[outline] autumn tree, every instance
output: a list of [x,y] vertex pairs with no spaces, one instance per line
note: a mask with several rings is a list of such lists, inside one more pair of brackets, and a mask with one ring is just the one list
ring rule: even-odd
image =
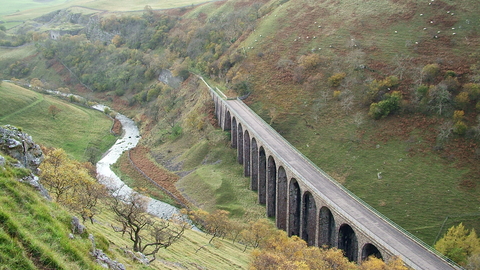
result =
[[421,71],[422,75],[424,81],[428,82],[432,82],[438,75],[440,71],[440,68],[438,64],[428,64],[424,66]]
[[230,221],[228,217],[229,212],[224,210],[215,210],[212,214],[204,210],[199,209],[199,210],[190,211],[189,214],[190,218],[203,230],[204,230],[212,236],[209,241],[210,244],[214,238],[219,237],[225,237],[230,230]]
[[253,251],[250,269],[298,269],[332,269],[345,270],[358,269],[357,265],[353,262],[349,262],[347,258],[343,256],[343,252],[338,249],[324,249],[312,246],[308,246],[305,241],[297,236],[288,237],[285,231],[277,230],[260,248]]
[[237,220],[230,220],[230,224],[228,233],[228,237],[232,240],[232,243],[234,243],[239,239],[241,239],[241,233],[246,229],[247,225],[244,223]]
[[359,269],[362,270],[407,270],[411,269],[404,265],[403,261],[398,257],[395,257],[387,262],[385,262],[382,260],[373,256],[372,256],[365,260],[360,264]]
[[480,238],[478,238],[476,233],[474,229],[470,230],[464,227],[464,226],[461,222],[459,225],[450,227],[447,232],[441,239],[437,241],[434,247],[440,252],[454,261],[464,266],[468,263],[469,257],[476,256],[480,255]]
[[454,100],[456,107],[463,110],[466,109],[470,102],[469,95],[466,91],[461,91],[454,99]]
[[108,195],[108,193],[105,186],[99,183],[92,178],[88,177],[83,177],[79,183],[72,190],[71,195],[71,199],[67,202],[69,202],[69,207],[80,214],[85,223],[87,217],[93,225],[93,217],[101,212],[101,208],[99,205],[100,201]]
[[479,99],[480,99],[480,84],[476,83],[466,83],[468,84],[464,84],[463,87],[464,91],[468,93],[469,97],[469,99],[475,101]]
[[115,46],[116,47],[118,48],[119,47],[123,44],[123,40],[121,36],[120,35],[116,35],[112,38],[112,42]]
[[46,151],[45,158],[39,167],[41,171],[40,176],[40,181],[49,191],[57,202],[65,201],[67,198],[67,191],[74,187],[82,176],[78,174],[78,164],[75,162],[69,159],[66,153],[63,149],[54,149]]
[[43,88],[44,86],[43,82],[37,78],[32,78],[30,82],[31,87],[38,90],[39,89]]
[[276,231],[271,222],[266,219],[260,219],[255,221],[251,221],[246,229],[241,232],[242,241],[245,245],[244,251],[249,247],[257,248],[261,245]]
[[106,188],[98,182],[92,176],[90,163],[82,164],[69,158],[63,149],[45,149],[45,159],[40,166],[40,181],[53,196],[56,201],[66,206],[72,210],[80,214],[84,221],[88,218],[92,223],[94,216],[100,212],[99,201],[107,195]]
[[284,269],[307,270],[311,269],[338,270],[408,270],[409,268],[405,266],[401,259],[396,257],[386,262],[380,259],[373,257],[368,258],[359,265],[348,260],[341,249],[333,248],[323,248],[312,246],[308,246],[304,240],[297,236],[288,237],[286,232],[279,230],[274,230],[267,239],[256,249],[252,253],[252,260],[249,268],[253,270],[259,269],[264,270]]
[[58,107],[54,105],[50,105],[48,109],[49,114],[51,115],[54,120],[56,117],[61,111]]
[[133,243],[133,251],[142,253],[146,256],[152,256],[151,262],[156,259],[156,255],[160,249],[168,247],[181,238],[187,225],[185,222],[180,221],[175,224],[162,219],[156,219],[147,212],[148,199],[137,193],[133,193],[124,196],[116,195],[111,198],[110,207],[114,213],[116,221],[120,223],[120,227],[112,226],[115,232],[121,232],[123,236],[126,234]]

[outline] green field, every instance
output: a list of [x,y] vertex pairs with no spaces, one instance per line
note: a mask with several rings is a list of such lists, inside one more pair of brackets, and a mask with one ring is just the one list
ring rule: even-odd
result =
[[10,61],[17,60],[22,58],[33,54],[36,53],[36,49],[34,45],[33,44],[30,44],[14,48],[10,48],[4,47],[0,48],[0,61],[6,61],[4,60]]
[[[76,159],[85,161],[90,158],[91,153],[95,154],[97,159],[104,152],[113,144],[116,139],[110,132],[112,121],[101,112],[72,104],[52,96],[41,94],[3,81],[0,88],[0,124],[4,125],[8,124],[22,128],[27,133],[33,137],[37,143],[50,147],[55,147],[62,148]],[[54,106],[61,110],[60,112],[54,119],[49,112],[49,106]]]
[[61,0],[47,0],[43,1],[25,0],[16,1],[4,0],[0,0],[0,6],[2,7],[0,11],[0,20],[7,22],[20,22],[38,17],[44,14],[57,10],[73,7],[81,8],[84,10],[78,10],[81,12],[110,11],[112,12],[139,11],[143,10],[145,6],[149,5],[153,9],[166,9],[191,6],[206,2],[205,0],[182,0],[178,1],[172,0],[155,1],[151,0],[142,0],[138,1],[122,0],[115,1],[109,0],[99,0],[95,1],[87,0],[73,0],[69,1]]

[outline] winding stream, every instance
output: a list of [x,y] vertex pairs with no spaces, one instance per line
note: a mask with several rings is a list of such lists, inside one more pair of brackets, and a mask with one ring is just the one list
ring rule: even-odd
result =
[[[114,164],[117,161],[124,151],[127,151],[135,147],[138,143],[141,137],[138,129],[133,120],[123,115],[118,113],[115,118],[121,122],[123,131],[123,136],[117,140],[115,144],[105,153],[103,157],[96,165],[97,177],[100,183],[104,184],[108,189],[116,191],[117,194],[123,196],[128,196],[134,192],[136,192],[129,187],[111,170],[110,166]],[[179,210],[175,207],[166,203],[145,196],[143,196],[149,200],[147,210],[147,212],[158,217],[168,219],[174,215],[179,214]],[[107,106],[99,104],[93,106],[93,108],[103,112]]]

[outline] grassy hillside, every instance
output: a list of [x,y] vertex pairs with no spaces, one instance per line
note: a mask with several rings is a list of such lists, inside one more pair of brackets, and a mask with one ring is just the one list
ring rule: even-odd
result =
[[31,186],[21,183],[3,174],[0,178],[0,259],[2,263],[1,269],[101,269],[101,267],[93,262],[88,253],[91,246],[90,240],[85,237],[69,239],[71,216],[68,212],[54,204],[47,201],[36,193]]
[[[97,158],[113,144],[116,139],[110,132],[112,125],[112,120],[110,119],[101,112],[88,108],[82,107],[65,101],[52,96],[39,93],[23,88],[7,82],[2,82],[0,89],[0,94],[2,98],[0,101],[0,124],[4,125],[8,124],[20,127],[27,133],[36,139],[37,143],[50,147],[54,147],[63,148],[68,153],[77,159],[86,161],[93,157]],[[50,106],[54,106],[61,111],[53,118],[49,111]]]
[[[439,146],[437,136],[443,123],[451,121],[455,104],[451,103],[449,113],[441,115],[416,108],[416,88],[422,83],[435,86],[445,78],[445,71],[452,70],[456,75],[455,79],[460,85],[475,81],[476,73],[472,67],[478,62],[478,5],[473,1],[437,1],[433,2],[399,1],[291,1],[281,3],[272,0],[260,8],[261,18],[252,32],[241,37],[230,49],[228,56],[231,60],[234,53],[242,52],[246,57],[243,61],[234,65],[225,75],[230,82],[226,89],[235,87],[236,83],[244,81],[250,83],[252,92],[246,102],[289,141],[321,168],[361,198],[391,219],[430,244],[450,226],[461,221],[480,230],[478,203],[480,199],[478,169],[478,141],[471,137],[454,135],[443,145]],[[403,78],[395,90],[402,92],[405,107],[395,115],[379,120],[373,120],[368,114],[370,101],[366,99],[370,83],[391,75]],[[422,67],[436,62],[442,70],[436,79],[428,82],[422,79]],[[473,101],[466,111],[465,121],[474,129],[478,124]],[[343,71],[346,77],[339,86],[330,86],[328,78]],[[460,86],[451,92],[452,98],[462,90]],[[226,61],[227,57],[222,57],[219,62]]]
[[[474,0],[396,1],[313,1],[309,0],[271,1],[232,0],[213,2],[175,14],[159,13],[137,15],[121,28],[126,19],[112,16],[101,19],[102,31],[125,31],[115,44],[108,42],[90,42],[86,36],[70,37],[58,41],[38,40],[39,53],[25,62],[37,63],[31,74],[18,74],[29,79],[46,74],[42,79],[46,81],[61,73],[65,80],[54,79],[57,84],[66,83],[70,89],[82,91],[82,87],[58,61],[62,61],[84,82],[119,109],[134,117],[142,125],[143,144],[151,150],[150,156],[165,167],[182,175],[188,175],[177,184],[195,204],[208,208],[223,207],[239,213],[237,206],[244,203],[222,206],[226,194],[232,194],[234,183],[246,188],[248,179],[221,170],[235,163],[227,146],[222,152],[218,146],[225,147],[227,134],[214,130],[205,92],[192,77],[178,89],[156,84],[155,79],[162,69],[170,69],[175,74],[187,77],[190,71],[200,73],[228,92],[239,95],[251,92],[245,102],[316,164],[368,203],[405,228],[430,244],[448,227],[461,221],[480,230],[478,208],[480,197],[478,121],[478,97],[468,94],[471,100],[463,105],[456,99],[469,83],[480,83],[479,40],[480,7]],[[376,120],[369,116],[370,105],[385,100],[395,90],[401,94],[400,106],[386,117]],[[453,133],[454,110],[464,110],[465,134]],[[377,86],[389,76],[396,76],[397,84]],[[432,64],[439,68],[430,75],[424,68]],[[440,91],[447,95],[445,105],[437,100]],[[438,139],[442,132],[450,132],[447,139]],[[342,77],[335,83],[328,79],[334,75]],[[16,70],[4,69],[3,77]],[[438,112],[439,104],[448,108]],[[242,171],[237,165],[233,171]]]
[[[57,269],[100,269],[100,266],[94,263],[89,254],[91,246],[90,240],[86,236],[73,240],[69,239],[71,212],[40,197],[30,186],[18,182],[10,177],[14,175],[20,177],[23,171],[11,172],[7,170],[0,177],[0,224],[0,258],[5,269],[33,269],[53,267]],[[76,154],[81,153],[77,158],[82,158],[83,151],[79,151],[86,140],[95,140],[101,134],[108,134],[112,123],[102,113],[76,106],[54,97],[38,93],[6,82],[2,82],[0,93],[2,97],[0,101],[0,123],[20,124],[24,131],[31,135],[43,138],[39,143],[51,142],[53,147],[67,146],[66,141],[74,147],[69,149],[70,153]],[[115,217],[106,206],[100,215],[96,216],[95,224],[85,223],[88,232],[94,234],[97,246],[106,252],[108,256],[126,265],[128,269],[246,269],[250,260],[249,251],[243,252],[244,246],[227,240],[217,239],[209,244],[211,236],[201,233],[188,230],[180,241],[167,249],[161,250],[154,262],[148,266],[137,263],[125,256],[123,248],[131,245],[129,239],[113,231],[111,226],[116,224]],[[55,105],[63,111],[54,121],[48,113],[49,105]],[[90,128],[89,137],[82,133],[82,139],[74,139],[79,128]],[[66,130],[61,134],[54,133],[48,126],[61,124]],[[66,114],[79,114],[79,116],[71,118]],[[70,123],[67,129],[65,123]],[[90,130],[96,127],[100,130]]]
[[7,166],[0,175],[0,253],[1,269],[103,269],[100,265],[95,263],[89,253],[92,247],[88,234],[93,234],[96,242],[96,248],[101,249],[112,259],[122,263],[129,269],[246,269],[249,261],[249,251],[242,253],[243,247],[239,244],[233,244],[229,241],[218,239],[209,244],[210,236],[197,232],[187,230],[181,240],[168,248],[160,250],[156,260],[148,266],[133,261],[124,253],[123,249],[131,244],[130,240],[119,233],[114,232],[111,226],[116,224],[114,214],[106,207],[95,219],[95,223],[83,223],[87,228],[87,233],[70,240],[72,213],[62,207],[43,198],[28,184],[21,183],[13,178],[23,176],[24,172],[19,169],[14,169]]

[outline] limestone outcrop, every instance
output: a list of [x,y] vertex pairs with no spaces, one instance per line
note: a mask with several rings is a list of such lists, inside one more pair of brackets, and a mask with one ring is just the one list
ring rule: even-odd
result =
[[18,164],[11,164],[17,167],[23,167],[31,170],[33,174],[38,174],[38,167],[44,158],[43,153],[39,145],[34,142],[31,136],[23,132],[19,129],[15,127],[10,125],[0,126],[0,151],[18,160]]
[[[10,125],[0,126],[0,168],[6,166],[7,164],[19,168],[26,168],[31,170],[31,174],[21,179],[22,182],[26,182],[32,185],[39,191],[41,195],[48,199],[51,199],[46,189],[40,184],[38,176],[39,172],[38,168],[44,157],[43,153],[39,145],[33,141],[32,137],[15,127]],[[15,159],[17,162],[8,162],[3,155],[7,155]]]

